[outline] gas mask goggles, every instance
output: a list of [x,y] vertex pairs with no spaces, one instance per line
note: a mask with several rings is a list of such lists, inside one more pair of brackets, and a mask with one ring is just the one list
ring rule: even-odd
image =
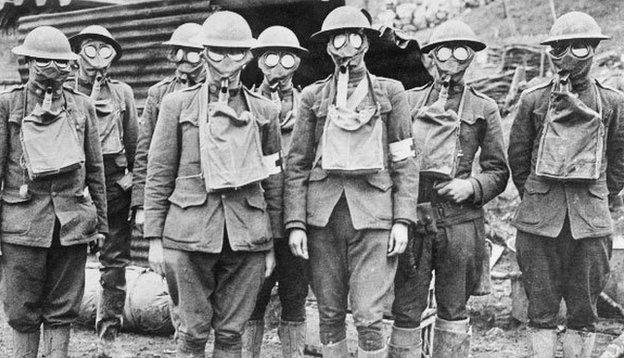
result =
[[283,84],[292,78],[300,63],[300,58],[292,53],[287,51],[276,51],[270,50],[261,55],[258,64],[269,84]]
[[251,59],[250,51],[247,49],[223,48],[206,48],[204,51],[207,62],[208,71],[210,74],[210,78],[214,81],[220,81],[227,80],[231,82],[239,75],[242,70]]
[[88,40],[82,43],[80,53],[82,65],[87,74],[93,75],[97,72],[103,73],[110,67],[117,54],[116,50],[110,44],[97,40]]
[[548,54],[551,59],[558,70],[559,74],[564,76],[568,75],[572,78],[580,78],[586,76],[590,70],[595,52],[595,48],[589,43],[585,41],[562,41],[552,44]]
[[327,52],[332,58],[335,64],[340,67],[358,67],[363,61],[364,56],[368,49],[369,45],[367,37],[360,31],[346,31],[344,32],[334,34],[330,39],[327,46]]
[[190,82],[193,83],[198,82],[199,77],[202,77],[203,67],[201,50],[189,48],[176,47],[167,52],[167,58],[170,62],[175,63],[179,78],[184,83]]
[[54,88],[58,88],[64,83],[71,73],[71,67],[69,61],[63,60],[56,60],[35,58],[31,60],[31,77],[43,90],[49,87]]
[[453,45],[451,44],[442,44],[432,51],[431,56],[434,62],[437,72],[441,79],[450,78],[457,80],[461,78],[471,63],[474,57],[474,51],[469,47],[462,44]]

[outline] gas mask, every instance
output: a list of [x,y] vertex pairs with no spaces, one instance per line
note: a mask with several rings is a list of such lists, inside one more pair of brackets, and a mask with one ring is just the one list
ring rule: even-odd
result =
[[261,55],[258,61],[258,66],[262,71],[266,80],[271,87],[275,86],[283,89],[291,86],[292,77],[299,66],[301,61],[300,58],[291,52],[285,51],[269,50]]
[[337,33],[332,35],[327,45],[327,52],[331,57],[336,66],[342,70],[346,68],[350,70],[364,66],[364,57],[369,47],[369,42],[367,37],[360,31],[352,31],[354,30]]
[[104,76],[111,65],[117,54],[116,50],[109,44],[99,40],[88,39],[82,42],[79,62],[80,72],[83,78],[95,79]]
[[565,77],[569,76],[572,80],[584,78],[589,74],[593,62],[593,58],[596,48],[585,41],[573,42],[565,41],[567,42],[558,42],[551,45],[551,48],[548,54],[556,68],[560,76]]
[[70,75],[71,71],[71,67],[69,61],[61,60],[39,59],[31,59],[29,63],[29,79],[41,89],[45,90],[49,88],[54,89],[60,88]]
[[207,64],[207,72],[209,76],[209,80],[213,83],[218,84],[222,87],[228,87],[232,88],[238,86],[241,72],[247,64],[252,58],[251,52],[247,49],[225,48],[206,48],[204,52]]
[[441,44],[429,54],[433,61],[440,80],[444,82],[460,82],[471,63],[474,58],[474,52],[471,48],[461,44]]
[[201,50],[190,48],[175,47],[167,55],[168,60],[176,64],[176,70],[177,76],[182,83],[192,85],[200,82],[205,78],[206,70],[202,58]]

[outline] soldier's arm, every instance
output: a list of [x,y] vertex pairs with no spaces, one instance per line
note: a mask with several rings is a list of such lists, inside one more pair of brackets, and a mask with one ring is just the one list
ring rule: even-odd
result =
[[412,135],[412,129],[411,112],[403,86],[398,82],[388,88],[388,94],[391,102],[392,108],[387,125],[387,136],[389,145],[390,165],[390,172],[393,182],[393,216],[395,222],[416,223],[417,219],[417,203],[419,179],[418,167],[414,155],[414,145]]
[[9,101],[6,95],[1,95],[0,98],[0,188],[2,187],[4,180],[5,172],[5,168],[7,160],[8,155],[9,131],[8,125],[9,109]]
[[285,170],[284,197],[284,221],[286,230],[299,229],[306,230],[306,215],[308,180],[316,152],[315,143],[315,131],[317,119],[311,108],[314,101],[314,91],[312,87],[306,87],[302,93],[302,98],[298,110],[298,117],[294,127],[290,147],[286,157]]
[[178,126],[180,110],[177,97],[171,94],[164,97],[161,106],[148,157],[144,207],[145,213],[144,238],[161,238],[167,213],[169,208],[168,199],[174,190],[179,162],[180,135]]
[[282,168],[281,147],[281,138],[279,124],[279,113],[276,107],[271,107],[267,109],[267,114],[270,121],[263,126],[262,144],[263,158],[265,165],[269,170],[269,177],[261,183],[265,191],[265,198],[270,219],[273,238],[283,238],[283,186],[284,180]]
[[481,172],[474,175],[470,180],[475,190],[473,200],[476,205],[484,205],[505,190],[509,177],[509,171],[506,159],[500,116],[496,103],[492,101],[486,105],[486,129],[484,137],[481,141],[481,151],[479,161]]
[[613,102],[613,109],[612,116],[607,135],[607,184],[609,191],[610,199],[618,195],[624,186],[624,95],[617,93]]
[[104,168],[99,135],[95,110],[91,101],[85,100],[84,102],[87,107],[84,142],[85,159],[86,181],[87,186],[92,199],[96,207],[98,218],[98,232],[104,234],[108,234],[107,209],[106,190],[105,183]]
[[133,169],[133,182],[131,208],[138,208],[143,207],[144,197],[144,191],[147,167],[148,152],[154,131],[158,114],[158,101],[154,88],[149,88],[148,95],[139,125],[139,131]]
[[536,131],[531,114],[533,110],[533,103],[527,99],[527,94],[525,91],[521,96],[514,116],[509,138],[508,155],[509,164],[513,181],[521,197],[523,195],[524,185],[531,171],[531,165],[533,145],[536,135]]
[[123,119],[124,133],[124,144],[128,165],[128,170],[132,171],[134,166],[134,161],[137,143],[138,131],[138,116],[133,91],[127,84],[124,88],[124,94],[126,105],[125,118]]

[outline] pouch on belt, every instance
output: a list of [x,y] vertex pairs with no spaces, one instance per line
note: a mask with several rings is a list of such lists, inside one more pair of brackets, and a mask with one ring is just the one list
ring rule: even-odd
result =
[[574,181],[597,180],[600,175],[600,170],[602,162],[603,138],[605,130],[602,120],[602,102],[595,83],[594,86],[598,111],[591,109],[577,97],[569,91],[569,84],[558,83],[560,91],[553,90],[550,96],[550,100],[540,140],[535,172],[539,176],[565,181]]

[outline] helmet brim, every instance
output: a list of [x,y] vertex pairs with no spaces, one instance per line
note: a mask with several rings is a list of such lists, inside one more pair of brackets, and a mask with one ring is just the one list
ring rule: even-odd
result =
[[67,53],[63,54],[52,54],[48,52],[41,51],[37,51],[27,48],[22,45],[12,48],[11,52],[16,55],[20,56],[45,59],[58,60],[73,61],[78,60],[79,56],[72,52]]
[[426,54],[440,45],[446,43],[462,43],[466,45],[472,49],[476,52],[484,50],[488,46],[483,42],[475,39],[469,38],[450,38],[446,39],[441,39],[427,44],[421,47],[421,51]]
[[80,34],[80,33],[69,38],[69,41],[73,51],[79,54],[80,50],[80,46],[83,41],[87,39],[93,39],[102,41],[109,44],[116,50],[116,55],[112,62],[115,62],[121,58],[123,52],[120,44],[115,40],[103,35],[90,33]]
[[181,47],[197,49],[201,50],[203,47],[201,44],[188,42],[178,41],[173,41],[169,40],[164,42],[161,45],[169,47]]
[[272,44],[273,45],[258,45],[250,49],[254,55],[261,54],[269,50],[273,49],[277,50],[290,51],[294,52],[297,56],[301,57],[307,55],[310,51],[300,46]]
[[324,30],[319,31],[311,35],[311,39],[315,41],[320,42],[328,41],[332,34],[343,32],[349,30],[363,30],[367,36],[371,37],[379,37],[380,33],[378,30],[372,28],[360,27],[343,27],[345,28],[340,28]]
[[599,40],[597,41],[607,40],[611,39],[611,36],[603,35],[602,34],[598,35],[567,34],[567,35],[550,36],[547,39],[540,42],[541,45],[549,45],[560,41],[575,40]]

